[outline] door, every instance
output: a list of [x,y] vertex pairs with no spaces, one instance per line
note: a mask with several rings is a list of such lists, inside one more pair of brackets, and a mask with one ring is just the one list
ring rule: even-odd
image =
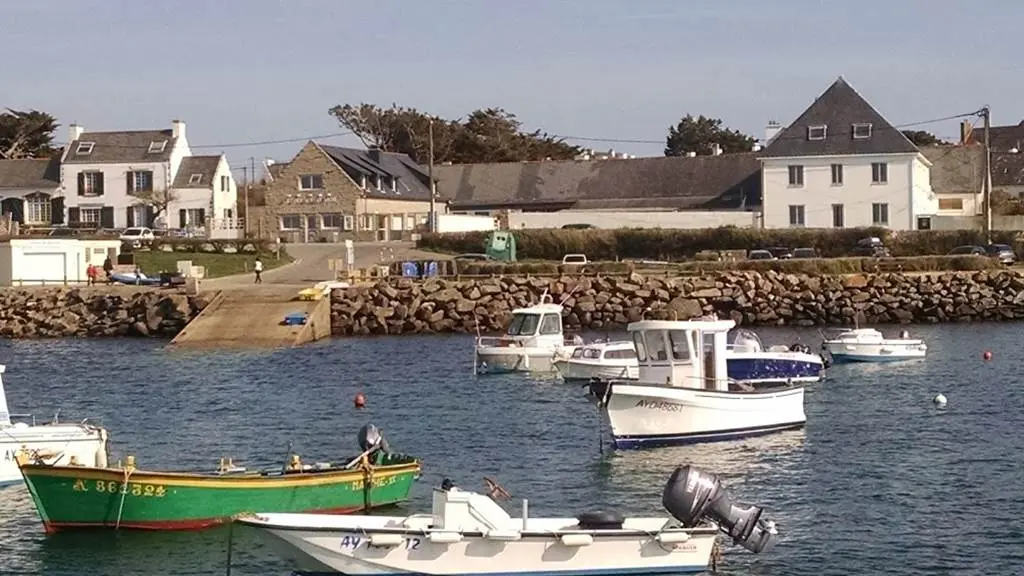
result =
[[15,281],[20,279],[27,283],[53,283],[65,281],[66,267],[66,253],[39,253],[25,252],[19,262],[20,266],[14,271]]

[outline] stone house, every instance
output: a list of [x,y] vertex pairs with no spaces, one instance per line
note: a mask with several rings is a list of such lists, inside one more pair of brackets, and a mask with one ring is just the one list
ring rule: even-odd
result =
[[309,140],[290,162],[268,165],[265,184],[262,188],[263,206],[250,206],[252,214],[248,234],[262,238],[279,238],[284,242],[302,243],[313,242],[335,242],[349,239],[363,241],[383,241],[406,240],[425,225],[429,217],[430,188],[426,171],[405,154],[390,153],[375,149],[365,150],[324,145]]

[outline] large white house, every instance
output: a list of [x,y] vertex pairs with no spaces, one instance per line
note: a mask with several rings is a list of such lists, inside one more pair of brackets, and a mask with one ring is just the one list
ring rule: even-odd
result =
[[68,141],[61,160],[60,179],[66,206],[68,226],[86,228],[120,228],[134,226],[192,229],[206,228],[211,223],[210,230],[225,228],[224,218],[233,223],[226,227],[236,230],[236,184],[224,156],[193,156],[187,140],[185,123],[176,119],[169,130],[87,132],[80,125],[71,125]]
[[938,200],[930,185],[930,162],[913,143],[883,117],[844,80],[841,76],[793,122],[770,140],[762,155],[763,224],[767,228],[800,227],[848,227],[881,226],[897,230],[930,229],[932,217],[938,212]]

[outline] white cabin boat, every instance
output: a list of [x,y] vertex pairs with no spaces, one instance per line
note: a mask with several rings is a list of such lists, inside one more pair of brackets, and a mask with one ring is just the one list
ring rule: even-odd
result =
[[[39,425],[25,422],[12,422],[7,403],[3,382],[0,376],[0,455],[0,487],[24,482],[15,456],[22,450],[30,452],[47,464],[76,465],[87,467],[107,467],[108,434],[105,429],[86,423],[58,423],[56,417],[52,423]],[[6,367],[0,364],[0,375],[5,372]],[[17,418],[31,417],[24,415],[12,415]]]
[[293,574],[412,574],[429,575],[536,574],[576,576],[591,575],[700,573],[707,570],[719,529],[754,554],[767,550],[777,533],[773,522],[762,520],[760,507],[741,508],[733,505],[716,477],[689,466],[677,468],[664,488],[662,502],[673,517],[624,518],[613,511],[588,512],[575,518],[528,517],[528,502],[524,499],[521,518],[513,518],[489,496],[456,488],[447,478],[433,493],[431,513],[406,516],[384,516],[271,513],[242,517],[235,521],[256,528],[272,549],[292,563]]
[[870,328],[856,328],[849,330],[843,330],[831,337],[824,337],[823,350],[830,354],[834,362],[886,362],[925,358],[927,351],[927,346],[923,340],[911,338],[906,330],[901,331],[898,339],[887,339],[880,331]]
[[741,382],[729,378],[727,368],[727,334],[736,324],[731,320],[673,321],[646,320],[628,325],[638,355],[639,376],[636,381],[594,381],[588,387],[610,425],[614,445],[619,448],[635,448],[734,439],[801,428],[805,425],[804,398],[804,383],[796,380],[776,380],[760,382]]
[[555,370],[554,363],[558,358],[569,358],[577,345],[584,344],[581,338],[566,339],[563,333],[562,305],[543,301],[549,297],[545,294],[540,304],[513,311],[511,321],[505,335],[501,337],[478,337],[475,346],[475,368],[477,373],[482,374],[517,372],[551,372]]
[[603,379],[636,379],[639,374],[639,365],[633,341],[624,341],[595,342],[576,347],[569,358],[560,358],[555,363],[556,368],[566,382],[578,381],[588,381],[594,378]]

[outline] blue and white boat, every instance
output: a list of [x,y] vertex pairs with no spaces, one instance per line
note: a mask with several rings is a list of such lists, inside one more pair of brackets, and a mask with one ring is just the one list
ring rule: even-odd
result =
[[889,362],[925,358],[928,346],[920,339],[911,338],[906,330],[901,331],[899,338],[888,339],[879,331],[874,328],[858,328],[844,330],[831,337],[825,336],[822,347],[831,357],[834,362]]
[[743,329],[736,329],[733,342],[728,346],[726,354],[728,375],[730,379],[746,382],[759,383],[777,381],[788,381],[809,383],[821,380],[827,367],[825,359],[819,354],[812,353],[809,346],[798,343],[791,346],[777,345],[764,349],[759,337],[753,332]]

